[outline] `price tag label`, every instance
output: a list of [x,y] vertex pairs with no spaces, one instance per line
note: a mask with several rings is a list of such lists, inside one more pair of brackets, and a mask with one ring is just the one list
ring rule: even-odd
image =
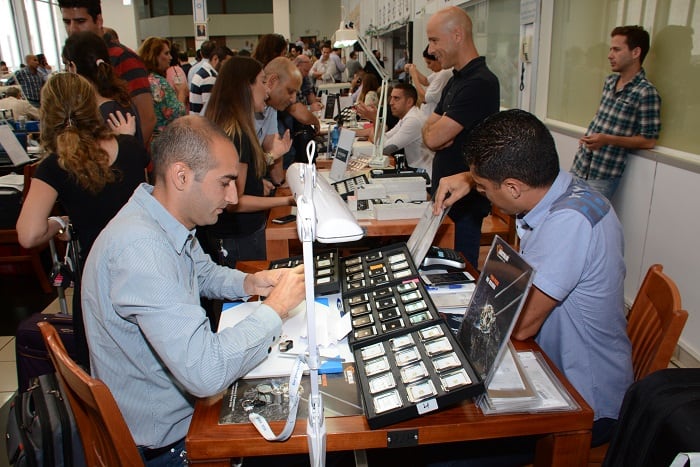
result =
[[417,403],[416,406],[418,413],[421,415],[434,411],[438,409],[438,405],[436,400],[437,399],[433,398],[428,400]]

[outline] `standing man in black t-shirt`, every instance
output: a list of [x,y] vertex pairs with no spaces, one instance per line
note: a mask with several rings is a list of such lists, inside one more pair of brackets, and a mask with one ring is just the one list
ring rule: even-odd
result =
[[[473,41],[471,20],[466,12],[456,7],[448,7],[437,12],[428,20],[427,31],[429,43],[428,52],[436,57],[443,69],[454,67],[453,76],[443,90],[441,100],[423,128],[423,140],[427,147],[436,152],[433,162],[433,194],[437,191],[440,180],[444,177],[469,170],[462,153],[462,147],[470,130],[488,116],[498,112],[500,99],[498,78],[487,68],[485,57],[479,56]],[[455,221],[455,249],[461,252],[472,265],[477,266],[478,260],[482,220],[490,211],[490,202],[475,190],[453,205],[448,215]]]

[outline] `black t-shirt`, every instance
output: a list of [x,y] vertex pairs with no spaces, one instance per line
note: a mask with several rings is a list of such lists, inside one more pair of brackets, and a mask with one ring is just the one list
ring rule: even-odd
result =
[[145,181],[145,169],[149,163],[150,159],[143,145],[130,135],[118,135],[117,139],[118,143],[118,155],[111,167],[118,173],[114,182],[107,184],[98,194],[91,194],[77,184],[73,176],[59,166],[57,154],[51,154],[44,159],[37,168],[34,178],[41,180],[53,187],[58,193],[57,201],[61,204],[70,218],[75,229],[82,252],[83,259],[87,257],[88,252],[101,231],[129,199],[137,186]]
[[109,113],[114,113],[118,110],[122,112],[125,116],[127,112],[132,114],[136,120],[136,129],[135,138],[144,146],[143,136],[140,121],[140,117],[136,108],[133,104],[128,107],[123,106],[114,100],[104,102],[100,106],[100,111],[106,123],[108,120]]
[[[219,217],[217,223],[208,228],[208,231],[217,236],[224,238],[232,238],[246,236],[256,231],[266,223],[268,211],[263,209],[262,211],[249,212],[241,213],[224,211]],[[251,142],[244,133],[239,136],[233,136],[233,142],[238,152],[240,163],[247,163],[247,170],[246,181],[243,194],[255,196],[264,196],[264,187],[262,179],[257,177],[253,148]]]
[[[487,67],[485,57],[477,57],[460,70],[454,71],[453,75],[443,90],[441,99],[433,112],[441,115],[445,115],[462,125],[463,129],[455,138],[452,145],[436,152],[434,157],[432,170],[433,178],[432,188],[436,190],[441,178],[469,170],[463,154],[463,146],[471,129],[487,117],[498,112],[500,104],[500,94],[498,78]],[[487,199],[476,192],[472,192],[454,205],[450,211],[450,217],[457,219],[467,212],[487,214],[490,210],[490,204]]]

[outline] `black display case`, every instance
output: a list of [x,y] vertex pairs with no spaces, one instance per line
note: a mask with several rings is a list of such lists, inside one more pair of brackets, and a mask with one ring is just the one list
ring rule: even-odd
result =
[[[494,241],[459,330],[456,336],[441,317],[417,274],[388,280],[356,291],[343,293],[344,311],[351,313],[353,328],[349,340],[355,359],[365,413],[370,429],[379,428],[441,409],[479,395],[484,391],[502,354],[506,349],[510,334],[529,291],[533,275],[533,269],[499,236]],[[373,264],[382,264],[390,271],[388,258],[402,251],[400,244],[386,247],[350,257],[359,258],[365,274]],[[410,309],[411,304],[423,302],[426,308],[418,311]],[[347,274],[347,259],[342,259],[340,274]],[[412,260],[406,252],[410,272],[416,270]],[[430,314],[419,320],[410,318],[421,312]],[[402,320],[402,325],[384,326],[394,320]]]

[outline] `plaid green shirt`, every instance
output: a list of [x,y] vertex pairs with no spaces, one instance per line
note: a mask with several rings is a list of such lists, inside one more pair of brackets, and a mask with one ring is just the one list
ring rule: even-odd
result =
[[[619,75],[614,73],[606,79],[599,108],[593,120],[586,131],[586,135],[598,133],[620,136],[632,136],[639,135],[651,139],[658,139],[660,128],[660,97],[656,89],[646,78],[643,68],[617,93],[616,87]],[[577,176],[584,179],[608,179],[621,176],[625,168],[629,150],[620,146],[606,145],[596,150],[590,150],[581,145],[575,157],[571,171]]]

